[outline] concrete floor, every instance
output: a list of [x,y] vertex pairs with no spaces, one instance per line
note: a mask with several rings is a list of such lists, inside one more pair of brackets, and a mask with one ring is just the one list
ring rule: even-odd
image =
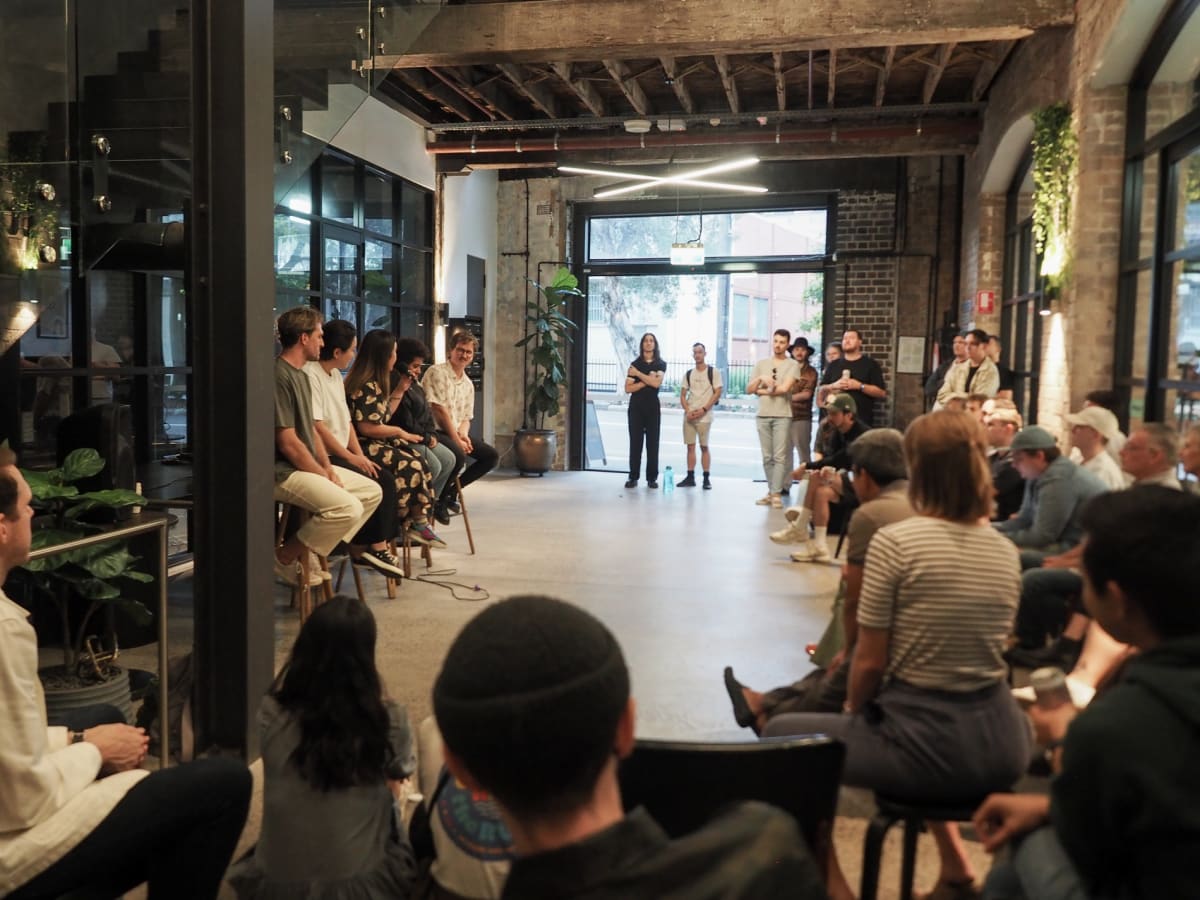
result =
[[[469,589],[479,585],[491,600],[457,600],[448,589],[414,579],[404,583],[395,600],[386,599],[382,577],[364,574],[364,587],[379,624],[378,661],[388,689],[417,723],[430,712],[429,691],[452,636],[486,603],[524,592],[547,593],[587,608],[610,627],[624,648],[638,705],[638,736],[680,739],[752,740],[751,733],[735,726],[721,676],[723,666],[733,665],[741,681],[761,689],[789,682],[811,670],[803,645],[818,638],[826,623],[841,564],[801,565],[789,562],[786,550],[767,541],[768,533],[783,526],[782,512],[753,504],[765,486],[742,479],[715,478],[713,490],[679,489],[669,495],[643,487],[625,491],[623,475],[599,472],[551,473],[538,479],[497,471],[467,490],[478,554],[470,556],[461,518],[439,529],[450,548],[434,552],[435,580],[457,583],[462,596],[482,596]],[[852,885],[857,885],[863,832],[872,805],[866,792],[844,790],[835,837],[841,862]],[[277,657],[281,662],[297,631],[297,620],[282,587],[276,587]],[[880,897],[897,896],[899,841],[896,833],[889,838]],[[928,888],[936,877],[936,854],[927,835],[922,837],[917,887]],[[969,845],[978,873],[985,873],[989,862],[976,843]],[[246,845],[257,833],[257,809],[247,830]],[[348,576],[342,590],[354,590]]]

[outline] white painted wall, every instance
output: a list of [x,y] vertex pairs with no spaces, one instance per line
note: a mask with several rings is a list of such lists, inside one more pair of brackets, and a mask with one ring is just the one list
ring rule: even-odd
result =
[[425,151],[425,133],[421,126],[381,102],[369,97],[363,99],[362,92],[354,86],[330,85],[329,111],[305,111],[303,125],[306,132],[324,138],[334,147],[429,189],[435,188],[435,162]]

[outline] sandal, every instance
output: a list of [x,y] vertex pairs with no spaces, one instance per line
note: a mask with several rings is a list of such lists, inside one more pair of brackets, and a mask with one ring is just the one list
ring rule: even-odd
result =
[[727,666],[724,670],[724,680],[727,692],[732,703],[735,720],[740,727],[752,729],[756,735],[760,735],[760,730],[757,723],[757,717],[751,709],[745,697],[744,686],[734,678],[732,667]]

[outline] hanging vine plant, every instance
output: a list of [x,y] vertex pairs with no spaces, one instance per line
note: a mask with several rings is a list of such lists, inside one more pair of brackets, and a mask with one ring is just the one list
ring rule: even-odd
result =
[[1032,116],[1034,124],[1033,145],[1033,231],[1037,249],[1042,258],[1041,272],[1050,290],[1057,291],[1068,269],[1069,257],[1068,231],[1071,191],[1075,176],[1077,160],[1077,141],[1071,126],[1071,111],[1067,104],[1059,103],[1035,111]]

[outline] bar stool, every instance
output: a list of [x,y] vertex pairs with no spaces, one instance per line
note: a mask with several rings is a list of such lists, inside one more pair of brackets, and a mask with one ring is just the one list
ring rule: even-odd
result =
[[[310,584],[311,571],[308,551],[300,555],[299,561],[301,572],[299,582],[291,586],[291,605],[298,609],[301,625],[305,622],[313,609],[312,590],[317,587],[320,591],[321,600],[332,599],[333,593],[330,581],[323,578],[316,584]],[[285,539],[299,529],[310,514],[306,509],[284,502],[280,502],[281,511],[278,520],[276,536],[276,546],[282,544]],[[328,558],[315,553],[320,569],[324,574],[329,572]],[[294,522],[294,527],[288,528]]]
[[463,487],[459,477],[456,473],[455,478],[456,491],[460,508],[460,513],[463,519],[467,534],[471,555],[475,555],[476,551],[473,539]]

